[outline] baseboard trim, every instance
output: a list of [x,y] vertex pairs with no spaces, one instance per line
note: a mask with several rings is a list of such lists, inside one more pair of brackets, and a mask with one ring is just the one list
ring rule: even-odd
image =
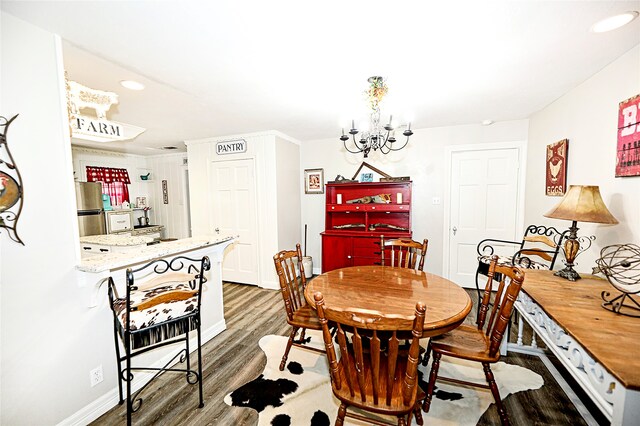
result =
[[[117,386],[105,394],[82,408],[72,415],[58,423],[58,426],[84,426],[94,421],[108,411],[118,405],[119,399],[119,394]],[[204,344],[219,334],[226,329],[226,321],[223,319],[202,332],[202,343]],[[147,373],[138,373],[133,382],[133,391],[140,389],[153,376],[153,372]],[[166,355],[155,363],[152,367],[160,367],[167,363],[174,355],[174,352]],[[197,348],[197,336],[190,339],[190,347]]]

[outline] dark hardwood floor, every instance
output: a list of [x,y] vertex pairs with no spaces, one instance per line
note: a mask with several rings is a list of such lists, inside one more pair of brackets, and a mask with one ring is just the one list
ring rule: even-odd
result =
[[[241,385],[257,377],[263,370],[266,359],[258,344],[260,337],[269,334],[287,335],[290,330],[285,320],[284,310],[279,292],[255,287],[229,283],[224,283],[224,307],[227,329],[203,346],[203,365],[205,407],[198,410],[197,387],[186,384],[182,375],[164,374],[148,387],[143,394],[144,403],[140,410],[132,416],[135,425],[257,425],[257,414],[253,409],[227,406],[223,401],[224,396]],[[505,400],[505,405],[513,425],[580,425],[585,424],[580,415],[540,360],[534,356],[512,353],[502,361],[523,366],[541,374],[546,384],[541,389],[509,395]],[[124,424],[126,419],[124,405],[113,408],[92,424],[101,425]],[[480,420],[479,425],[491,425],[500,424],[497,412],[492,406]],[[475,291],[470,293],[472,300],[476,300]],[[475,316],[475,307],[468,320]]]

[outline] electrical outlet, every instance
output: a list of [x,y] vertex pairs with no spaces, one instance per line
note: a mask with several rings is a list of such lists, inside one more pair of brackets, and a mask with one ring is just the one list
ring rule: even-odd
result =
[[90,383],[91,387],[93,387],[103,381],[103,372],[102,365],[100,365],[94,369],[90,371]]
[[440,197],[432,197],[432,204],[435,205],[439,205],[441,204],[441,200]]

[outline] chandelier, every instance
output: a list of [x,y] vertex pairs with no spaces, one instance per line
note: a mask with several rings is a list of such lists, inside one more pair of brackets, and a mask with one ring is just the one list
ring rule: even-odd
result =
[[[405,142],[400,146],[396,144],[395,132],[392,122],[393,117],[391,114],[387,125],[381,126],[380,121],[380,103],[388,91],[388,88],[382,76],[373,76],[368,79],[369,85],[369,89],[365,92],[369,105],[371,109],[369,129],[362,132],[358,141],[356,137],[360,132],[355,127],[355,121],[352,119],[351,128],[348,132],[351,136],[346,135],[343,127],[340,139],[343,143],[345,148],[348,152],[356,154],[360,153],[364,153],[364,158],[367,158],[370,151],[380,150],[381,153],[386,154],[392,151],[398,151],[404,148],[413,134],[411,130],[411,123],[408,123],[407,129],[402,133],[406,138]],[[351,148],[346,144],[351,139]]]

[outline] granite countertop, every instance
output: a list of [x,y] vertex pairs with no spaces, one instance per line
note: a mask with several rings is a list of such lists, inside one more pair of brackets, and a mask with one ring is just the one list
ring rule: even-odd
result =
[[[224,235],[211,235],[188,238],[141,247],[140,249],[123,253],[109,253],[93,255],[82,259],[79,265],[75,266],[79,271],[95,273],[118,269],[159,258],[189,251],[234,240],[238,236]],[[150,241],[153,239],[147,237],[126,237],[129,238],[144,238]]]
[[99,235],[80,237],[80,243],[105,245],[112,246],[128,246],[145,245],[153,241],[154,238],[142,236],[132,236],[117,234],[109,234],[107,235]]

